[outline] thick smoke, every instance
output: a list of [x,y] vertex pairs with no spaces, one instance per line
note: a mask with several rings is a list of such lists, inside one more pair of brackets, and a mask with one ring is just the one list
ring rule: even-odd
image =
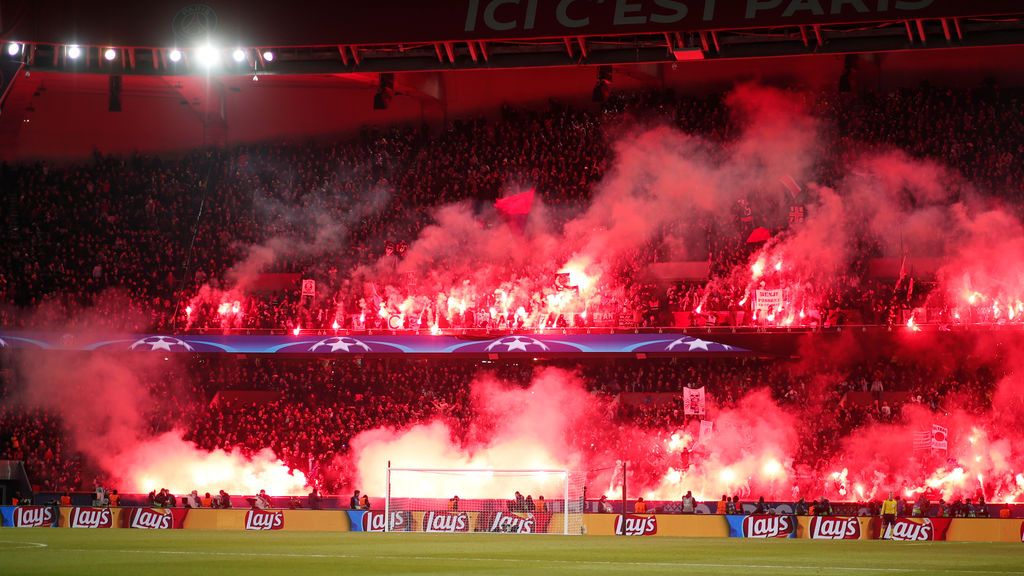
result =
[[[375,494],[383,490],[388,463],[397,468],[567,470],[586,478],[592,494],[617,494],[621,481],[615,462],[630,461],[631,490],[650,498],[676,499],[689,489],[700,497],[714,498],[723,492],[747,495],[757,493],[788,498],[797,446],[796,417],[781,410],[764,390],[756,390],[740,400],[735,407],[711,410],[717,413],[712,436],[701,438],[698,423],[680,430],[650,431],[631,425],[608,427],[610,403],[586,391],[580,377],[559,368],[539,369],[528,388],[505,384],[485,374],[471,384],[471,418],[465,430],[454,430],[443,417],[403,429],[381,428],[360,433],[352,442],[352,462],[356,470],[357,487]],[[559,483],[543,475],[463,475],[395,472],[392,477],[393,496],[447,498],[456,495],[473,498],[510,496],[516,492],[556,494]]]
[[[801,95],[753,85],[743,85],[728,97],[740,128],[736,137],[723,144],[666,127],[628,129],[613,147],[613,166],[593,191],[593,198],[577,215],[556,221],[540,201],[522,229],[508,224],[492,210],[476,211],[467,203],[440,207],[397,266],[391,256],[355,271],[355,285],[364,287],[370,315],[403,314],[407,327],[428,327],[493,301],[491,316],[514,317],[528,327],[540,327],[559,314],[582,314],[595,307],[625,300],[627,286],[622,279],[645,274],[645,251],[658,244],[669,246],[674,260],[706,260],[703,223],[727,214],[738,201],[756,195],[773,217],[781,217],[786,191],[779,178],[807,181],[817,157],[818,121],[804,111]],[[552,283],[558,273],[568,273],[576,293],[557,291]],[[805,234],[809,243],[828,234],[828,230]]]
[[[352,440],[352,450],[358,485],[376,492],[385,486],[385,475],[389,462],[396,468],[574,470],[582,466],[582,457],[571,441],[579,429],[599,425],[597,406],[594,399],[584,388],[579,378],[568,372],[553,368],[540,371],[527,389],[515,387],[497,381],[490,375],[481,375],[471,386],[471,412],[475,415],[465,430],[456,430],[442,418],[403,430],[383,428],[363,432]],[[412,476],[396,473],[393,478],[392,495],[446,498],[456,494],[463,498],[511,496],[516,490],[533,494],[554,494],[559,486],[557,478],[541,474],[522,476],[504,476],[500,474],[462,477],[442,474]]]
[[124,493],[141,492],[164,488],[180,494],[194,490],[215,492],[223,488],[230,493],[254,494],[263,488],[276,494],[302,494],[305,477],[300,472],[290,472],[270,450],[265,450],[248,459],[239,452],[207,451],[184,439],[184,433],[178,430],[156,433],[152,422],[166,422],[184,416],[175,413],[177,404],[170,399],[190,393],[170,380],[170,384],[153,393],[150,382],[169,382],[163,376],[177,371],[177,359],[152,353],[130,353],[117,355],[65,353],[55,361],[52,352],[44,358],[33,354],[22,355],[18,365],[20,390],[15,399],[27,407],[41,409],[59,415],[73,448],[102,470],[101,477]]
[[[904,342],[895,352],[907,361],[917,363],[932,388],[950,388],[943,400],[934,404],[927,396],[919,402],[913,397],[902,407],[900,419],[895,423],[871,423],[854,431],[841,441],[838,453],[829,464],[832,472],[822,488],[841,496],[860,499],[881,498],[891,489],[906,498],[915,498],[923,492],[932,499],[976,498],[982,496],[991,501],[1015,501],[1024,495],[1024,452],[1017,446],[1024,412],[1024,386],[1019,373],[1009,370],[1022,356],[1023,351],[1016,342],[1007,344],[999,334],[979,332],[966,339],[952,337],[942,338],[940,334],[908,334]],[[986,398],[984,381],[991,373],[998,376],[990,398]]]
[[[347,242],[354,226],[378,213],[388,205],[391,195],[385,181],[359,194],[345,193],[343,184],[344,174],[336,174],[333,183],[299,194],[299,182],[283,182],[276,179],[253,190],[252,218],[258,222],[266,238],[262,242],[233,246],[244,254],[224,275],[223,284],[215,278],[199,287],[185,310],[186,323],[190,328],[195,316],[191,313],[206,305],[218,313],[223,327],[228,328],[237,324],[245,313],[245,303],[255,289],[262,273],[293,267],[295,262],[316,263],[348,250]],[[325,296],[322,288],[317,296]]]
[[[956,173],[934,161],[910,157],[902,152],[825,140],[802,95],[744,84],[727,97],[739,135],[721,144],[664,127],[627,133],[614,147],[614,163],[587,208],[560,229],[535,215],[522,236],[464,205],[439,209],[436,220],[412,246],[402,270],[424,280],[422,294],[437,295],[438,311],[454,297],[464,307],[499,285],[519,302],[543,300],[546,279],[569,264],[589,278],[591,293],[581,289],[584,309],[588,298],[619,291],[614,272],[637,250],[660,237],[675,248],[674,259],[701,257],[699,250],[687,253],[688,233],[703,216],[723,217],[738,200],[752,200],[759,210],[757,217],[771,228],[782,227],[786,204],[804,205],[807,217],[790,222],[745,263],[710,283],[747,300],[759,288],[786,288],[790,300],[768,320],[785,325],[822,317],[825,292],[853,288],[869,257],[939,262],[931,303],[949,311],[943,321],[972,320],[1012,321],[1024,312],[1024,271],[1016,264],[1024,259],[1024,231],[1018,217],[995,206]],[[634,488],[654,497],[676,498],[684,488],[710,498],[723,492],[787,497],[827,495],[839,499],[868,499],[894,487],[908,496],[927,490],[931,495],[1015,498],[1024,488],[1020,454],[1011,447],[1021,423],[1010,406],[1020,406],[1020,385],[1013,376],[1000,382],[991,411],[981,416],[953,406],[906,406],[901,424],[871,424],[838,441],[839,453],[823,478],[810,471],[815,462],[797,462],[801,435],[814,433],[812,423],[831,416],[823,408],[829,388],[849,377],[866,350],[848,336],[825,350],[804,350],[818,362],[801,364],[794,370],[814,370],[800,414],[784,412],[764,393],[752,393],[735,408],[716,412],[714,440],[700,439],[696,422],[683,430],[646,431],[629,427],[618,428],[619,446],[600,448],[544,457],[559,468],[576,461],[603,467],[623,458],[633,462]],[[365,434],[354,449],[364,485],[379,487],[383,460],[398,446],[437,456],[417,459],[417,466],[476,466],[473,454],[492,445],[487,438],[469,446],[450,440],[452,431],[438,421],[409,432],[376,431]],[[818,151],[841,146],[846,159],[838,177],[827,183],[814,183]],[[914,455],[914,433],[932,432],[933,423],[950,429],[949,450],[941,457],[929,450]],[[395,288],[392,302],[409,302],[409,293]],[[549,446],[526,438],[528,453]],[[614,490],[616,479],[608,474],[602,481]],[[366,468],[362,462],[371,455],[378,459]],[[992,358],[992,352],[980,350],[980,358]]]
[[[401,260],[387,257],[352,271],[352,285],[362,288],[370,314],[402,314],[428,327],[492,300],[495,314],[521,316],[528,327],[536,327],[548,313],[583,312],[611,297],[623,297],[628,279],[642,273],[635,255],[660,241],[672,247],[672,260],[704,260],[701,226],[708,219],[728,222],[737,203],[749,202],[757,222],[775,233],[750,259],[709,282],[744,303],[760,288],[784,288],[790,297],[769,321],[785,325],[823,316],[826,292],[855,289],[868,257],[939,260],[932,304],[949,312],[943,321],[1015,321],[1024,313],[1024,233],[1019,218],[994,205],[949,169],[895,150],[861,149],[857,144],[830,141],[801,94],[743,84],[725,99],[734,120],[729,139],[707,139],[666,127],[627,130],[613,147],[612,167],[593,191],[592,201],[562,224],[540,202],[520,231],[489,210],[476,210],[468,203],[440,207]],[[733,407],[713,407],[715,431],[711,439],[701,438],[696,422],[679,431],[607,426],[609,405],[587,394],[576,375],[552,370],[541,372],[528,390],[508,388],[486,376],[473,385],[474,420],[464,429],[443,418],[402,430],[376,429],[354,439],[351,456],[363,490],[380,491],[388,461],[405,468],[562,468],[613,469],[618,459],[633,462],[632,489],[651,496],[675,498],[688,489],[707,499],[725,492],[786,498],[794,495],[868,498],[891,486],[912,495],[928,487],[950,497],[982,490],[989,497],[1013,498],[1024,490],[1023,456],[1011,441],[1020,434],[1020,383],[1014,375],[1001,381],[991,410],[979,417],[954,406],[906,408],[904,424],[871,424],[844,438],[827,478],[805,476],[809,462],[797,462],[805,420],[829,417],[818,405],[834,378],[846,378],[861,350],[847,338],[832,351],[818,352],[827,368],[812,381],[807,404],[796,415],[780,408],[765,392],[753,392]],[[244,291],[258,272],[283,259],[341,251],[347,220],[318,222],[316,201],[289,213],[284,206],[269,206],[280,225],[266,241],[250,247],[227,279],[237,292]],[[110,456],[124,454],[122,446],[162,444],[144,434],[134,416],[114,416],[95,430],[94,415],[109,412],[105,403],[92,410],[69,408],[68,425],[80,443],[116,471],[132,466]],[[120,366],[97,363],[69,372],[38,370],[33,381],[95,382],[101,397],[117,394],[131,398],[124,411],[142,411],[152,404]],[[416,496],[506,496],[515,490],[530,491],[521,481],[496,478],[459,484],[449,478],[418,486]],[[951,430],[946,460],[913,452],[912,435],[937,423]],[[821,152],[841,147],[845,156],[837,177],[816,183]],[[579,295],[551,287],[554,275],[564,271],[574,276]],[[608,470],[591,475],[592,485],[615,490],[620,481]],[[52,384],[36,401],[47,407],[70,392]],[[785,224],[789,205],[806,207],[806,217]]]

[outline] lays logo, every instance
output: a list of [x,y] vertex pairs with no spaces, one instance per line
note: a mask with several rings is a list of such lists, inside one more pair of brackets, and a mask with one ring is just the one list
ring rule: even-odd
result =
[[533,514],[527,514],[523,516],[498,511],[493,516],[490,523],[485,530],[489,532],[516,533],[534,533],[538,532],[537,523]]
[[111,528],[113,524],[112,519],[112,511],[108,508],[76,507],[71,509],[69,520],[69,526],[72,528]]
[[657,534],[657,518],[653,515],[648,516],[630,515],[618,515],[616,521],[615,534],[629,536],[647,536]]
[[816,516],[811,518],[809,525],[809,537],[813,539],[860,539],[861,535],[861,526],[859,520],[855,517],[820,517]]
[[283,511],[272,511],[250,510],[246,512],[245,521],[245,530],[280,530],[284,528],[284,516]]
[[934,531],[932,523],[930,519],[926,518],[919,522],[904,518],[900,518],[895,521],[895,523],[888,527],[884,536],[887,539],[901,541],[928,541],[934,539]]
[[128,525],[130,528],[143,529],[159,529],[164,530],[173,528],[173,516],[171,511],[167,509],[145,508],[134,509],[129,513],[130,519]]
[[[385,513],[381,512],[367,511],[362,515],[362,530],[365,532],[385,532]],[[408,531],[408,512],[398,512],[391,512],[391,531]]]
[[765,515],[749,515],[744,518],[742,524],[743,536],[747,538],[787,538],[794,535],[796,527],[795,517],[784,515],[779,516]]
[[54,508],[47,506],[20,506],[15,509],[13,516],[13,525],[16,527],[51,527],[56,517]]
[[425,532],[468,532],[470,523],[468,515],[464,512],[442,512],[428,511],[423,515],[422,530]]

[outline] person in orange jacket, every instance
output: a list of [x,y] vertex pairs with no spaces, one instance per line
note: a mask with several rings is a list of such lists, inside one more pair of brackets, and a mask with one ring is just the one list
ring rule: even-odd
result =
[[727,496],[723,494],[721,500],[717,503],[716,514],[721,515],[725,515],[727,512],[727,502],[728,504]]
[[634,505],[634,512],[638,514],[642,514],[647,512],[647,508],[645,503],[642,497],[638,497]]

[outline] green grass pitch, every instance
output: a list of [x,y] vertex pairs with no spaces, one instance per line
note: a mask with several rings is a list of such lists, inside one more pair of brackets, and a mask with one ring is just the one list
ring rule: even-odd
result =
[[0,534],[0,575],[58,574],[91,575],[239,575],[276,574],[292,576],[319,574],[514,574],[518,575],[589,574],[744,574],[797,576],[806,574],[909,575],[989,575],[1024,574],[1024,543],[994,543],[768,540],[492,535],[236,532],[36,529],[1,529]]

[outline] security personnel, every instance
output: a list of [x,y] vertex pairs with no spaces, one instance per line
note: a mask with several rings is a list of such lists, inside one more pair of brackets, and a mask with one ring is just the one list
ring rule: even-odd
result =
[[642,497],[638,497],[634,505],[634,513],[641,514],[646,513],[647,510],[646,505]]
[[897,503],[893,492],[889,492],[888,498],[882,503],[881,512],[882,519],[881,534],[882,539],[889,539],[889,535],[886,531],[895,523],[897,511]]

